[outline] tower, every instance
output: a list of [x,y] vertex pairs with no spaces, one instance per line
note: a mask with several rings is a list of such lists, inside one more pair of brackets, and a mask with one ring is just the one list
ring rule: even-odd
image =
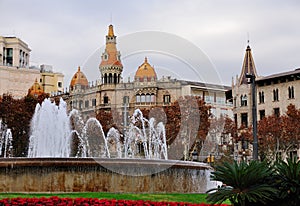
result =
[[232,87],[233,105],[233,110],[235,121],[238,127],[238,128],[249,127],[252,121],[251,104],[252,100],[251,95],[251,86],[248,82],[248,77],[247,79],[246,74],[251,74],[255,76],[256,78],[258,77],[255,65],[253,58],[251,49],[249,45],[247,45],[246,52],[244,58],[242,67],[240,75],[236,80],[235,85],[234,83]]
[[117,49],[116,44],[116,37],[113,30],[113,25],[109,25],[108,34],[106,37],[106,45],[105,50],[102,54],[101,58],[101,62],[99,66],[100,71],[101,75],[102,84],[116,84],[120,83],[122,70],[123,70],[123,65],[122,65],[120,57],[121,57],[120,53]]
[[239,79],[239,85],[244,84],[248,84],[248,79],[246,78],[246,74],[250,74],[255,76],[256,78],[257,76],[257,74],[254,62],[252,55],[251,49],[249,45],[248,45],[246,49],[246,54],[245,52],[244,60],[241,73]]

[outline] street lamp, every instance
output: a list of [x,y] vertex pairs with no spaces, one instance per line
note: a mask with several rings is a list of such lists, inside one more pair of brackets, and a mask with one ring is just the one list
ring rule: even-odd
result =
[[251,74],[246,74],[246,78],[249,78],[250,80],[251,85],[252,89],[252,116],[253,134],[253,160],[258,160],[258,146],[257,129],[257,116],[256,99],[256,88],[255,79],[255,75]]

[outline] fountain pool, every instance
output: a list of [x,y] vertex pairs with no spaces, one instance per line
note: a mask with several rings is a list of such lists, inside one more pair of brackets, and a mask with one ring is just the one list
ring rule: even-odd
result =
[[[120,135],[116,129],[111,128],[106,137],[97,119],[91,118],[84,124],[78,112],[73,110],[68,117],[65,102],[61,100],[58,107],[46,99],[41,106],[37,105],[32,122],[32,131],[27,158],[0,158],[0,192],[83,192],[148,193],[204,193],[209,189],[217,186],[217,182],[210,181],[210,173],[213,169],[208,165],[204,163],[186,161],[168,160],[166,140],[164,127],[162,123],[156,123],[154,119],[146,120],[140,111],[136,109],[131,123],[122,143],[120,139]],[[75,157],[70,157],[72,135],[77,137],[80,141]],[[143,145],[143,156],[138,154],[137,145]],[[75,125],[72,130],[69,122],[72,118]],[[140,127],[135,126],[137,121],[141,121]]]

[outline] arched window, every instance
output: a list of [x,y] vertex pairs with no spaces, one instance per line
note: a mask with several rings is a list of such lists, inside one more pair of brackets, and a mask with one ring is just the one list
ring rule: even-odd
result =
[[155,94],[152,93],[151,96],[151,102],[156,102]]
[[142,94],[141,97],[141,101],[142,103],[146,102],[146,98],[145,94]]
[[149,103],[151,102],[151,95],[150,94],[146,94],[146,102]]
[[294,97],[294,87],[293,86],[289,86],[288,89],[288,95],[289,99],[293,99]]
[[112,75],[113,74],[109,73],[108,82],[110,85],[112,82]]
[[104,84],[107,84],[107,74],[105,72],[104,77]]
[[140,103],[141,101],[141,97],[138,93],[136,96],[136,103]]
[[241,95],[241,106],[247,106],[247,95],[245,94],[246,95]]
[[279,94],[278,89],[274,89],[273,92],[273,101],[279,101]]
[[114,73],[114,82],[112,83],[116,84],[117,82],[117,75],[118,74]]
[[264,103],[264,92],[262,91],[260,92],[259,93],[259,102],[260,104]]
[[109,99],[108,96],[105,95],[103,98],[103,102],[104,104],[108,104],[109,103]]

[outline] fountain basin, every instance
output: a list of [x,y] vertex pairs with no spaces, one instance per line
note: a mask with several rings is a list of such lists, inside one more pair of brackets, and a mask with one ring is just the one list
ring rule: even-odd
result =
[[211,187],[211,183],[209,179],[210,172],[212,168],[208,165],[203,163],[180,161],[168,160],[130,159],[87,158],[0,158],[0,192],[102,192],[125,193],[204,193]]

